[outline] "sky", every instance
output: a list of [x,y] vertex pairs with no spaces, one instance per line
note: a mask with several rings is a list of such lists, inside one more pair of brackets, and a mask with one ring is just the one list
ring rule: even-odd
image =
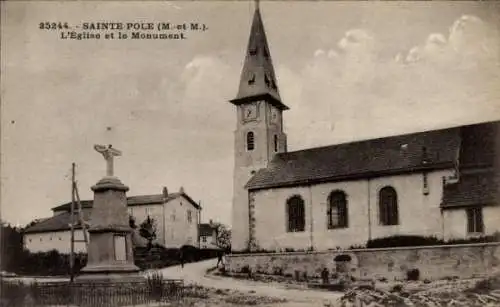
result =
[[[24,225],[34,219],[51,216],[50,208],[71,200],[71,163],[76,163],[76,173],[81,199],[93,198],[90,188],[105,174],[105,161],[93,148],[93,144],[110,144],[124,153],[115,161],[115,173],[130,189],[127,195],[159,194],[165,185],[171,193],[182,188],[203,206],[202,221],[210,219],[231,225],[231,213],[234,131],[236,127],[236,109],[228,101],[236,95],[253,13],[253,3],[245,1],[206,1],[144,2],[114,1],[28,2],[2,2],[1,36],[1,219],[13,224]],[[293,150],[500,119],[500,2],[413,2],[261,1],[261,9],[282,99],[291,108],[283,115],[289,150]],[[39,22],[62,21],[71,24],[106,21],[125,22],[201,22],[208,26],[207,32],[190,32],[184,40],[62,40],[57,31],[39,30]]]

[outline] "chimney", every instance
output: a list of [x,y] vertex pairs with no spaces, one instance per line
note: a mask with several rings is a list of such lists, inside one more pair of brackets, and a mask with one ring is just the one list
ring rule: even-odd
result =
[[184,193],[184,188],[181,186],[179,190],[179,193],[184,194],[185,192]]
[[162,193],[164,198],[167,198],[168,196],[168,191],[167,187],[163,187]]

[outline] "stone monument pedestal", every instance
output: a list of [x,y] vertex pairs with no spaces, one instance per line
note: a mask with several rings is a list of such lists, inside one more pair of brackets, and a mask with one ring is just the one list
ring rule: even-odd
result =
[[126,193],[129,188],[122,183],[119,179],[113,176],[106,176],[93,186],[94,196],[93,207],[91,212],[89,234],[89,244],[87,264],[76,278],[76,282],[107,282],[118,281],[123,282],[140,281],[145,279],[139,273],[139,269],[134,263],[133,249],[131,235],[133,230],[129,227],[129,220],[127,206]]

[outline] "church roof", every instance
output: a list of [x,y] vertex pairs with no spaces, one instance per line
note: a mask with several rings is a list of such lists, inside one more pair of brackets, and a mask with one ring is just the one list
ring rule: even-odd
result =
[[250,179],[246,186],[250,190],[302,185],[324,182],[362,179],[393,174],[412,172],[420,170],[441,169],[453,167],[457,159],[460,146],[462,128],[475,126],[481,128],[487,128],[492,124],[479,124],[468,126],[458,127],[394,136],[354,142],[277,154],[267,168],[261,169]]
[[254,14],[244,63],[241,74],[239,89],[236,98],[230,101],[234,104],[238,105],[250,100],[261,99],[266,99],[275,106],[284,110],[289,108],[282,103],[280,96],[275,73],[267,40],[265,31],[259,7],[257,4]]
[[498,205],[500,200],[500,176],[494,169],[491,168],[487,169],[482,169],[465,172],[461,172],[458,183],[448,184],[444,186],[442,203],[441,207],[445,209],[448,208],[460,208],[469,206],[486,205]]

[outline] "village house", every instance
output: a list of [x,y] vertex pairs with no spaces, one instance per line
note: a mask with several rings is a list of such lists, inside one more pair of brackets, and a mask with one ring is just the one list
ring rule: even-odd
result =
[[218,237],[217,228],[215,224],[210,219],[209,223],[200,223],[199,227],[200,243],[200,248],[205,249],[218,249],[217,235]]
[[236,116],[232,235],[232,247],[233,251],[301,249],[327,250],[365,244],[368,240],[395,235],[435,236],[442,239],[465,238],[490,234],[500,230],[499,182],[498,161],[500,156],[499,121],[358,141],[290,152],[287,147],[287,137],[283,128],[283,112],[289,109],[281,99],[260,11],[257,5],[254,15],[237,95],[231,102],[235,106]]
[[[198,229],[201,206],[192,199],[181,186],[178,192],[171,193],[164,187],[161,194],[133,196],[127,197],[128,213],[134,218],[137,227],[149,217],[154,220],[157,238],[155,242],[169,248],[178,248],[184,245],[198,246]],[[55,249],[62,253],[70,253],[70,241],[71,203],[68,203],[52,208],[53,216],[39,221],[24,231],[24,244],[27,249],[33,252],[41,252]],[[78,223],[75,227],[75,252],[86,252],[82,226]],[[81,201],[83,219],[88,222],[92,205],[92,200]],[[74,219],[78,222],[78,215]]]

